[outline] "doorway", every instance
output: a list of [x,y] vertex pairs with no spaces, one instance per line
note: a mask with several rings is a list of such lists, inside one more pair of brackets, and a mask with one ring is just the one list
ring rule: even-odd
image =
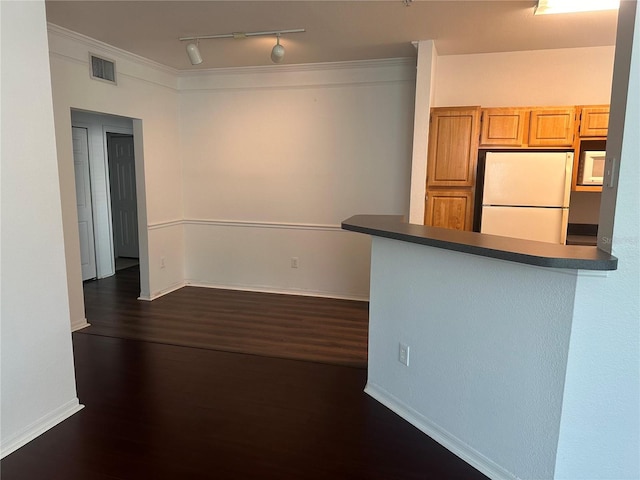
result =
[[83,281],[108,277],[114,275],[118,269],[139,265],[140,252],[138,222],[139,218],[136,182],[136,167],[135,142],[132,119],[87,112],[71,111],[78,212],[78,227],[80,236],[82,275]]

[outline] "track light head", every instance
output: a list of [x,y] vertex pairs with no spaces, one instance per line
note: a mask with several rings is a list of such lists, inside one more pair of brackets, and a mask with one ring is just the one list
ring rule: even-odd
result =
[[280,35],[281,34],[277,34],[277,42],[275,46],[273,48],[271,52],[271,59],[273,63],[280,63],[284,59],[285,51],[284,47],[279,43]]
[[190,61],[192,65],[196,65],[201,64],[203,60],[201,55],[197,43],[197,39],[195,43],[189,43],[186,48],[187,53]]

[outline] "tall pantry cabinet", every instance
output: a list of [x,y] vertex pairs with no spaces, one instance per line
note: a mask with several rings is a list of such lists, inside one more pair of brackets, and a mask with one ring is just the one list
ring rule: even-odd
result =
[[425,225],[461,230],[472,230],[473,220],[477,157],[480,121],[480,106],[475,107],[453,107],[433,108],[431,112],[429,139],[425,207]]

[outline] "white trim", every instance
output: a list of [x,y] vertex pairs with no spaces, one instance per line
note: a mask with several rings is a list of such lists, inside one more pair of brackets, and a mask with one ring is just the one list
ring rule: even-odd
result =
[[84,405],[79,404],[79,399],[76,397],[32,423],[17,433],[5,440],[0,447],[0,458],[3,458],[18,449],[77,412],[84,408]]
[[187,285],[187,284],[183,282],[179,282],[171,286],[159,291],[152,293],[148,296],[140,294],[137,300],[144,301],[152,301],[163,296],[180,289]]
[[193,225],[218,226],[231,227],[256,228],[282,229],[295,230],[307,230],[324,231],[343,232],[348,233],[337,224],[320,224],[298,223],[274,222],[248,221],[238,220],[204,219],[186,219],[182,220],[172,220],[150,224],[147,226],[148,230],[154,230],[176,226]]
[[381,85],[400,84],[412,83],[414,79],[394,79],[392,80],[367,81],[331,82],[326,81],[318,82],[309,82],[294,84],[271,85],[267,84],[260,85],[254,84],[242,86],[237,85],[233,86],[220,85],[216,86],[206,86],[197,88],[189,87],[182,87],[179,91],[180,95],[197,94],[201,94],[204,92],[225,91],[266,90],[287,90],[285,91],[325,88],[323,89],[351,87],[355,88]]
[[369,295],[347,294],[347,295],[334,292],[305,290],[297,289],[284,289],[265,286],[247,285],[239,285],[219,284],[186,279],[183,283],[177,283],[172,286],[154,293],[148,296],[140,295],[137,300],[144,301],[152,301],[182,288],[191,286],[195,287],[241,291],[279,294],[338,299],[369,302]]
[[[121,57],[136,64],[141,64],[153,69],[158,70],[166,74],[174,75],[178,75],[178,70],[173,68],[127,51],[113,46],[95,39],[65,28],[48,22],[47,27],[48,32],[57,34],[58,35],[86,45],[90,47],[105,50]],[[65,55],[57,54],[63,56]]]
[[336,231],[345,232],[340,225],[334,224],[318,224],[296,223],[274,222],[246,221],[222,220],[196,219],[186,219],[182,222],[186,225],[196,225],[219,226],[233,227],[266,228],[300,230],[309,230]]
[[342,294],[334,292],[305,290],[299,289],[284,289],[265,286],[253,285],[240,285],[218,284],[186,279],[185,282],[187,287],[188,286],[217,289],[266,293],[282,294],[289,295],[315,297],[358,301],[369,302],[368,295],[348,294]]
[[75,332],[90,326],[90,324],[85,317],[84,319],[79,322],[71,324],[71,332]]
[[292,65],[231,68],[180,72],[178,76],[178,89],[181,95],[205,92],[255,90],[289,90],[319,88],[365,87],[394,84],[414,84],[416,72],[415,59],[392,59]]
[[323,71],[361,69],[367,68],[396,67],[416,67],[416,58],[412,57],[400,57],[396,58],[348,61],[281,65],[250,66],[242,67],[227,67],[204,69],[189,69],[177,71],[178,77],[208,76],[213,75],[251,75],[269,73],[290,73]]
[[485,475],[494,480],[519,480],[516,476],[499,465],[422,415],[383,389],[369,381],[366,385],[364,391],[373,398],[408,422]]
[[184,221],[182,220],[171,220],[169,221],[159,222],[152,224],[147,225],[148,230],[153,230],[172,227],[175,226],[180,226],[184,225]]

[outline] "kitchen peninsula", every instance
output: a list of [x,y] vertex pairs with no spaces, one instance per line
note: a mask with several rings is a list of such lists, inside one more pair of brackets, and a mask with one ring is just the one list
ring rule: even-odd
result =
[[543,267],[591,270],[615,270],[617,266],[617,258],[595,247],[587,246],[568,246],[543,242],[539,242],[479,233],[411,224],[407,223],[402,216],[386,215],[356,215],[342,222],[342,228],[346,230],[454,251]]
[[342,229],[372,235],[371,255],[368,376],[365,392],[491,478],[553,478],[562,412],[564,388],[578,276],[586,275],[607,280],[608,271],[617,269],[617,258],[595,247],[558,245],[406,223],[401,216],[356,215],[342,222]]

